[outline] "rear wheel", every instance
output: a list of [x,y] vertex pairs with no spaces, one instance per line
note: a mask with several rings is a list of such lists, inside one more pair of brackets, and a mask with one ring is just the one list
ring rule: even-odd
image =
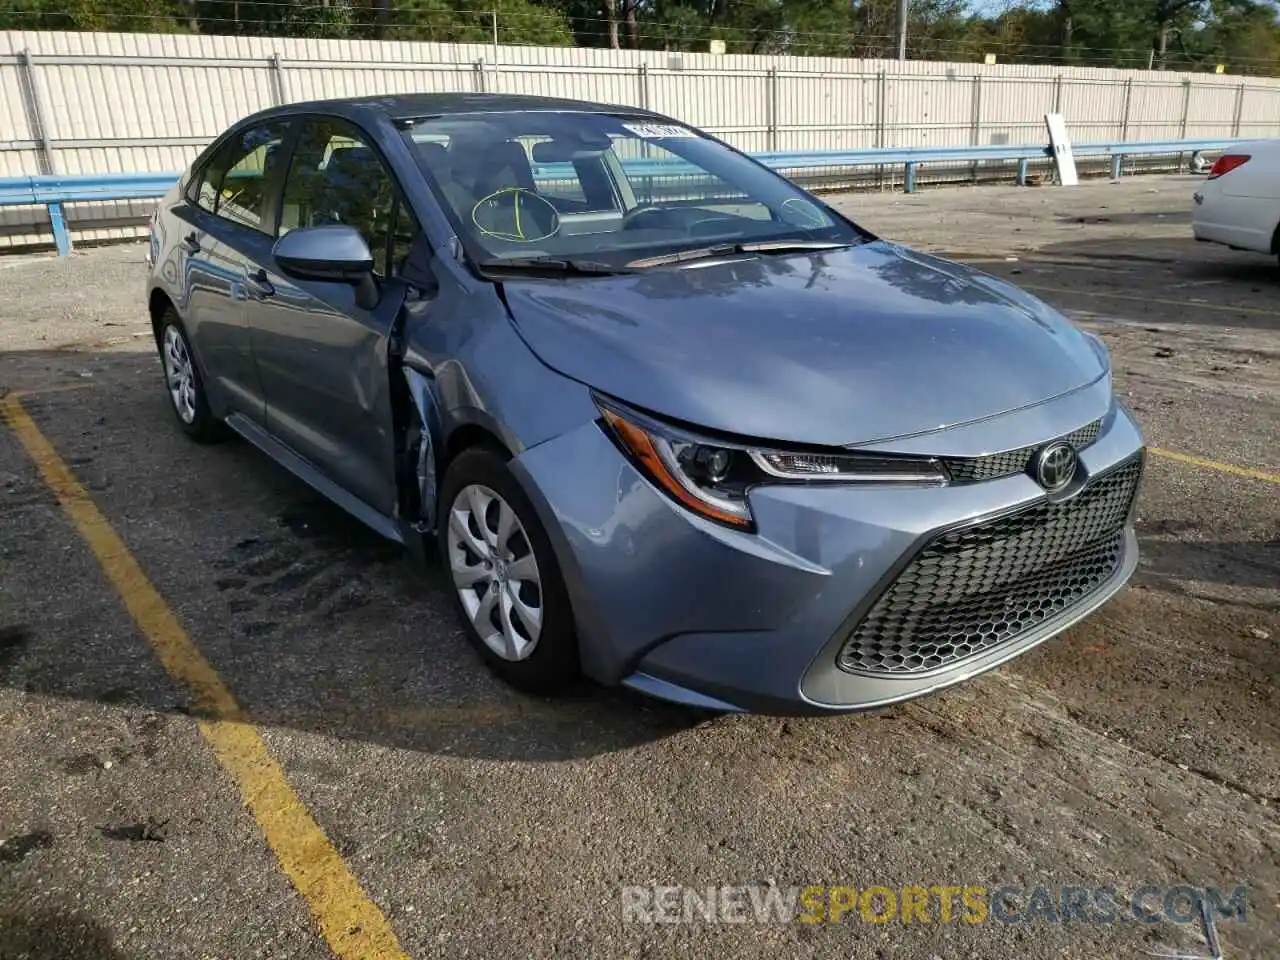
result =
[[214,442],[226,436],[225,425],[213,415],[206,400],[204,386],[184,327],[176,312],[170,306],[161,318],[158,344],[167,388],[173,410],[180,426],[187,434],[198,442]]
[[554,552],[531,503],[499,455],[484,448],[474,448],[461,453],[448,468],[441,491],[438,541],[442,562],[452,582],[454,601],[469,639],[493,672],[515,687],[532,692],[548,693],[565,688],[578,678],[580,671],[570,602]]

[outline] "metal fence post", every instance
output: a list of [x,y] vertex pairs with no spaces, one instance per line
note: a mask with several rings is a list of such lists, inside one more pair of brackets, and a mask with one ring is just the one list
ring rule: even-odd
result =
[[1179,139],[1186,139],[1190,102],[1193,82],[1189,79],[1185,79],[1182,81],[1184,88],[1184,92],[1180,123],[1180,130]]
[[491,10],[492,24],[492,39],[493,61],[493,68],[496,75],[499,68],[499,22],[497,9]]
[[1133,83],[1132,78],[1127,78],[1125,84],[1124,101],[1120,137],[1121,141],[1127,141],[1131,112],[1132,89]]
[[[974,76],[970,141],[972,146],[981,146],[982,80],[982,76],[979,74]],[[979,162],[975,160],[971,166],[971,177],[976,183],[978,174]]]
[[638,77],[639,105],[646,110],[650,108],[649,95],[649,88],[648,69],[647,64],[641,63],[638,68]]
[[1054,100],[1053,113],[1062,113],[1062,99],[1063,77],[1061,74],[1055,75],[1054,88]]
[[1246,84],[1242,82],[1238,84],[1233,123],[1232,136],[1236,138],[1240,137],[1240,130],[1242,121],[1243,105],[1246,92]]
[[486,91],[486,85],[484,69],[484,60],[481,58],[473,61],[473,78],[474,92],[483,93]]
[[[1179,139],[1186,139],[1190,103],[1192,87],[1192,81],[1184,78],[1183,83],[1184,91],[1181,115]],[[1181,172],[1184,153],[1179,153],[1177,161],[1177,171]]]
[[768,149],[775,152],[778,148],[778,127],[779,123],[778,108],[778,86],[779,80],[777,67],[769,67],[767,74],[767,103],[768,115],[767,120],[768,126],[767,135]]
[[887,147],[886,138],[886,129],[887,107],[886,97],[887,93],[887,76],[885,71],[881,70],[877,75],[876,102],[877,112],[875,145],[879,148]]
[[288,102],[288,95],[284,73],[283,58],[278,51],[272,54],[270,60],[272,75],[274,96],[276,105],[281,105]]
[[[29,49],[24,49],[19,53],[20,83],[23,89],[23,101],[29,125],[39,146],[40,173],[51,174],[55,172],[55,164],[50,132],[47,119],[51,115],[45,107],[34,69],[32,56]],[[73,248],[61,201],[47,203],[51,229],[59,256],[68,256]]]
[[[887,78],[886,71],[882,70],[877,73],[876,88],[876,114],[875,147],[880,148],[886,147],[887,87]],[[878,189],[883,189],[884,183],[884,165],[876,165],[876,183]]]

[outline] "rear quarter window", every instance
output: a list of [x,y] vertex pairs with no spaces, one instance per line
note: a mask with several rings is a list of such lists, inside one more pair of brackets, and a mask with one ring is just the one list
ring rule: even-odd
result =
[[268,196],[274,165],[279,161],[288,121],[280,120],[252,126],[234,136],[216,150],[192,180],[188,188],[187,197],[202,209],[223,219],[262,232],[266,225]]

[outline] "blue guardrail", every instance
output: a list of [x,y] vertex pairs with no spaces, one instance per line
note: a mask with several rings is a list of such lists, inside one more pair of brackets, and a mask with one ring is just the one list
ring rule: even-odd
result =
[[[824,170],[869,166],[904,165],[904,191],[914,193],[917,169],[921,163],[959,163],[987,161],[1018,161],[1017,183],[1025,185],[1029,160],[1051,158],[1048,145],[1000,145],[994,146],[898,148],[811,152],[766,152],[752,154],[755,159],[786,175],[801,176]],[[0,179],[0,206],[47,205],[53,238],[60,256],[71,252],[71,239],[63,208],[65,203],[159,198],[176,182],[177,172],[94,175],[45,175]],[[1215,151],[1248,141],[1228,138],[1213,140],[1178,140],[1073,144],[1072,151],[1076,157],[1111,156],[1113,180],[1121,177],[1124,156],[1165,155]],[[676,177],[696,172],[696,168],[672,161],[633,159],[622,164],[628,173],[643,177]],[[567,174],[569,164],[534,164],[535,176],[554,179],[562,166]]]

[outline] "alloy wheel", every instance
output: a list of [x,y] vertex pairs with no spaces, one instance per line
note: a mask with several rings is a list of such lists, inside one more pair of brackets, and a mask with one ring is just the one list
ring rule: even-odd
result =
[[475,483],[461,488],[449,509],[447,544],[450,572],[466,614],[485,645],[503,660],[518,661],[528,658],[536,648],[543,621],[543,595],[539,569],[528,536],[513,508],[491,488]]
[[179,417],[185,424],[192,424],[196,416],[196,386],[194,370],[188,347],[182,334],[175,326],[169,325],[164,329],[162,354],[166,378],[172,402]]

